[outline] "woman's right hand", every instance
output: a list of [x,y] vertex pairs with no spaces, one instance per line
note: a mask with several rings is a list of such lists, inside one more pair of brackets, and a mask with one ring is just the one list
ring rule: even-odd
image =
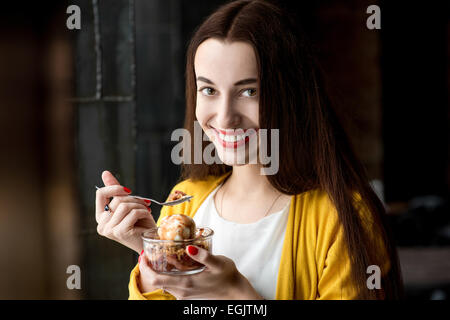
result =
[[[108,171],[103,171],[102,177],[105,187],[98,189],[96,195],[96,210],[97,232],[101,235],[118,242],[130,248],[140,254],[143,248],[141,234],[147,229],[157,227],[151,214],[150,203],[148,200],[138,199],[128,196],[131,191],[121,185],[113,175]],[[105,211],[106,204],[110,207],[110,211]]]

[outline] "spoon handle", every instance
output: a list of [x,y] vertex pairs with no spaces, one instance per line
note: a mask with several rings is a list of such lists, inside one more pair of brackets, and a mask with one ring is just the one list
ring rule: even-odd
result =
[[[186,201],[190,201],[193,197],[194,196],[186,196],[180,199],[171,201],[164,202],[160,202],[153,199],[139,196],[135,195],[128,195],[137,199],[148,200],[149,200],[153,203],[155,203],[162,206],[171,206],[176,205],[182,203]],[[95,186],[97,190],[100,189],[98,186]]]

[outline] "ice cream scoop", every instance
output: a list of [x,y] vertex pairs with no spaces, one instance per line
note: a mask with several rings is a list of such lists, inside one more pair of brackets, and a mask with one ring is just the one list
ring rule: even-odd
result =
[[195,238],[195,232],[196,226],[194,220],[188,216],[183,214],[174,214],[163,218],[158,229],[158,235],[161,240],[173,240],[178,241]]
[[173,201],[178,200],[186,196],[187,196],[187,194],[181,191],[175,190],[174,193],[170,194],[167,201]]

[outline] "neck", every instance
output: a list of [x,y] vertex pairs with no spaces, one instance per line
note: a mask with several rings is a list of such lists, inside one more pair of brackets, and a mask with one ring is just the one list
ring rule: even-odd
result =
[[268,195],[270,194],[279,193],[269,182],[266,176],[260,174],[261,165],[255,165],[247,164],[249,165],[238,166],[234,166],[232,173],[226,182],[227,186],[227,192],[244,195],[247,197],[258,196],[262,194]]

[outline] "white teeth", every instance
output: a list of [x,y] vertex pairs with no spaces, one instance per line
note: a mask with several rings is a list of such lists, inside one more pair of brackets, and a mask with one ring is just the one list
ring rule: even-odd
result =
[[227,142],[234,142],[239,141],[245,139],[246,135],[247,134],[241,135],[225,135],[220,132],[219,133],[219,137],[223,140]]

